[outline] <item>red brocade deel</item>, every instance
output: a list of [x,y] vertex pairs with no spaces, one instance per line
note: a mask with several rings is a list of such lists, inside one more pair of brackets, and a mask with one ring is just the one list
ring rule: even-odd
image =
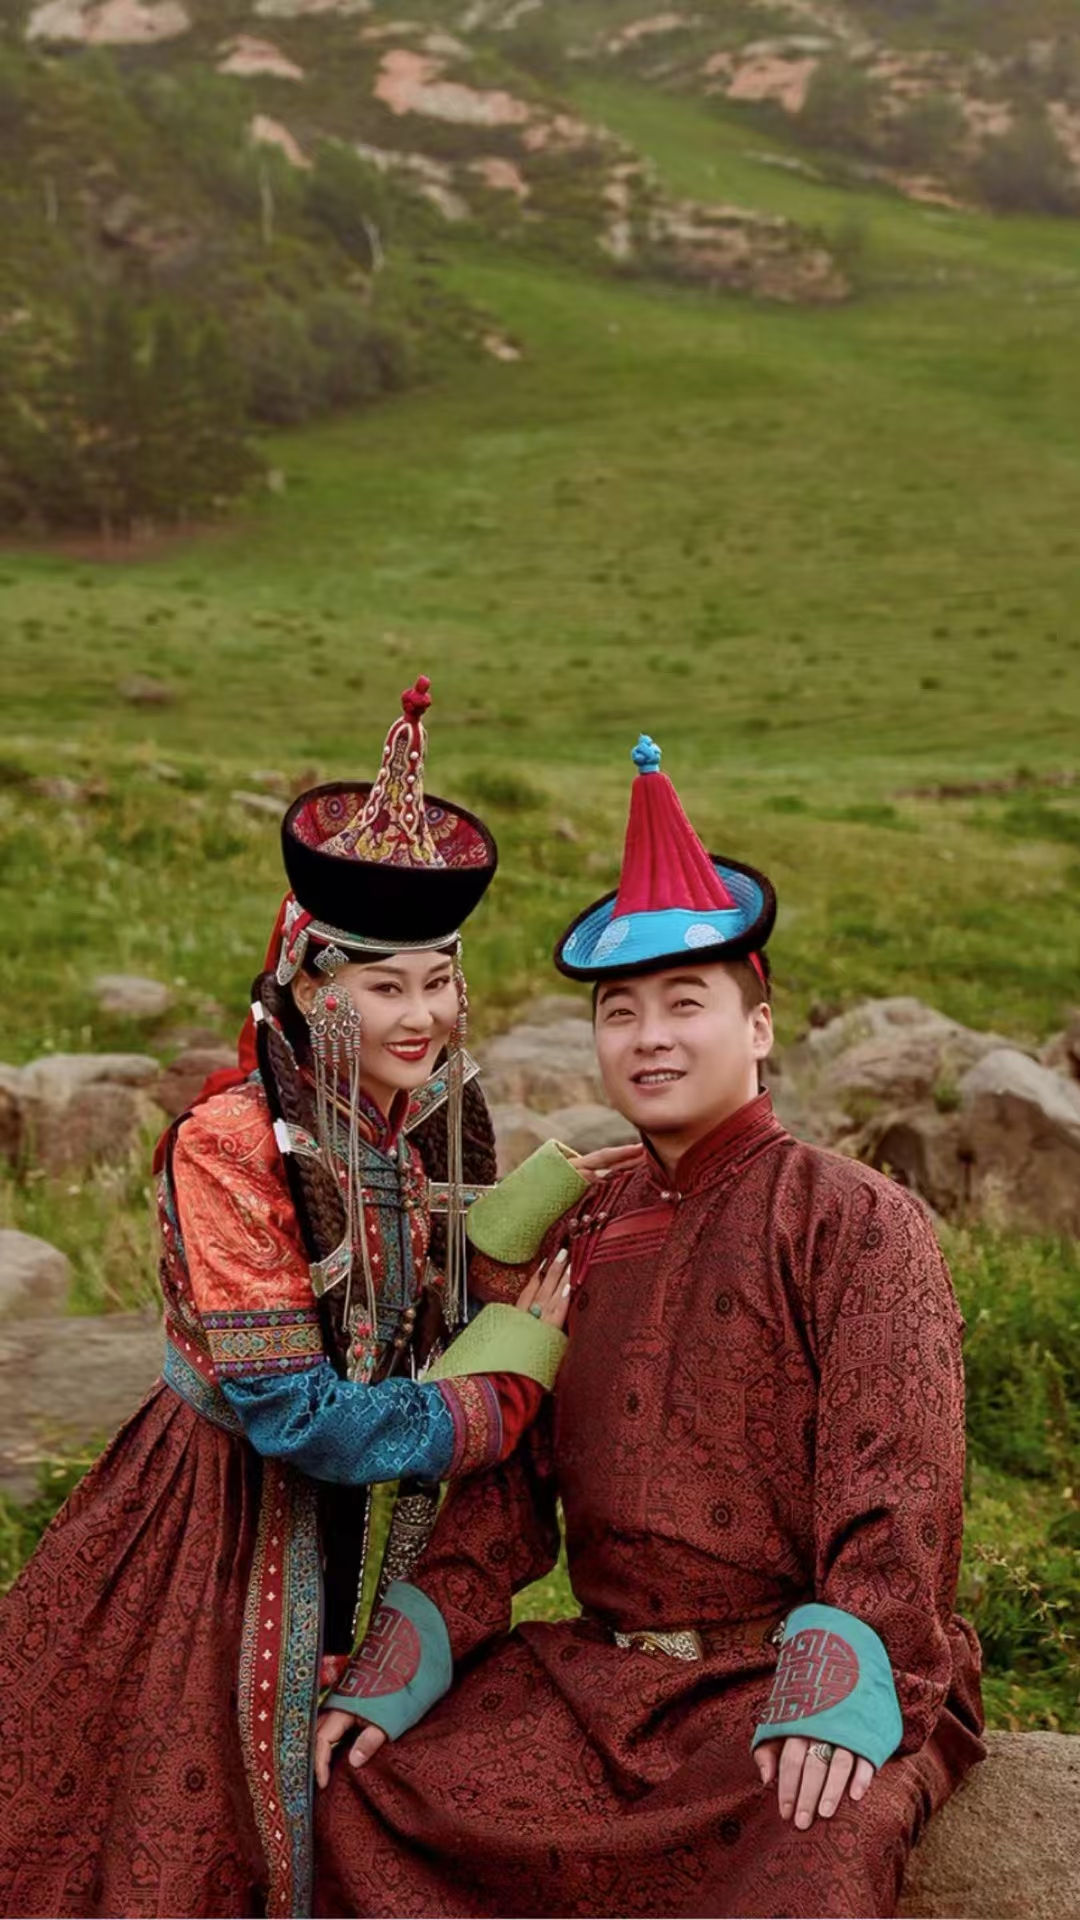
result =
[[[978,1642],[954,1609],[961,1541],[964,1438],[960,1314],[931,1228],[917,1201],[869,1169],[792,1140],[761,1095],[688,1153],[672,1178],[652,1162],[610,1184],[601,1224],[577,1233],[569,1347],[547,1415],[507,1464],[453,1490],[413,1580],[441,1610],[450,1636],[456,1684],[420,1723],[357,1771],[340,1755],[316,1811],[316,1912],[324,1915],[863,1916],[895,1913],[906,1859],[929,1817],[982,1754]],[[750,1749],[779,1664],[775,1630],[795,1605],[814,1598],[864,1620],[886,1645],[903,1721],[903,1739],[862,1800],[803,1831],[779,1819],[776,1790],[762,1786]],[[551,1570],[559,1547],[556,1501],[562,1500],[569,1570],[582,1617],[510,1627],[512,1593]],[[848,1658],[841,1644],[798,1647],[788,1673],[793,1704],[843,1693]],[[695,1629],[704,1657],[684,1660],[617,1643],[614,1635]]]

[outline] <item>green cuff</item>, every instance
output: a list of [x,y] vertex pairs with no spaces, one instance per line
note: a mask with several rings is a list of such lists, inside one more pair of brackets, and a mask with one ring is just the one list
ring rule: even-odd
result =
[[440,1610],[422,1590],[405,1581],[393,1581],[389,1587],[362,1645],[353,1656],[337,1689],[326,1698],[325,1708],[340,1708],[383,1730],[392,1741],[416,1724],[449,1689],[452,1679],[452,1657],[447,1629]]
[[752,1750],[766,1740],[795,1736],[843,1747],[880,1768],[901,1743],[903,1725],[891,1667],[885,1646],[873,1628],[845,1610],[814,1602],[797,1606],[786,1620],[778,1665],[766,1711],[752,1738]]
[[480,1196],[468,1211],[466,1229],[470,1242],[480,1252],[504,1264],[519,1265],[534,1259],[551,1227],[588,1191],[589,1182],[571,1163],[569,1149],[550,1139],[503,1179],[494,1190]]
[[558,1368],[567,1347],[567,1335],[523,1310],[500,1302],[486,1305],[423,1376],[425,1382],[457,1378],[472,1374],[514,1373],[526,1376],[549,1391],[553,1387]]

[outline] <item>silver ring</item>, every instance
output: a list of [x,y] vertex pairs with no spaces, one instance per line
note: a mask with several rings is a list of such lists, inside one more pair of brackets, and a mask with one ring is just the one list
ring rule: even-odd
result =
[[826,1742],[818,1742],[811,1745],[809,1753],[827,1766],[831,1763],[835,1750],[834,1744]]
[[542,1319],[543,1315],[543,1310],[538,1303],[532,1303],[528,1309],[528,1313],[537,1320]]

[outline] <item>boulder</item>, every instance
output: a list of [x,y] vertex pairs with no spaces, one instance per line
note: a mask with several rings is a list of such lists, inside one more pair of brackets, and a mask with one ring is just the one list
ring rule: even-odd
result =
[[1014,1049],[1002,1046],[986,1054],[965,1076],[960,1086],[961,1116],[961,1150],[969,1164],[971,1203],[981,1212],[993,1213],[1004,1223],[1025,1230],[1080,1236],[1080,1085]]
[[498,1174],[500,1178],[513,1170],[552,1135],[552,1129],[545,1116],[536,1113],[520,1104],[510,1103],[492,1103],[490,1107],[496,1142]]
[[1042,1050],[1039,1057],[1042,1064],[1076,1080],[1080,1080],[1080,1009],[1074,1009],[1064,1031],[1052,1037]]
[[245,811],[251,814],[264,816],[280,820],[282,815],[282,801],[271,793],[242,790],[233,790],[230,796],[231,800]]
[[70,1263],[64,1254],[44,1239],[13,1229],[0,1229],[0,1320],[6,1322],[15,1318],[40,1317],[44,1312],[62,1311],[68,1298],[71,1279]]
[[118,1054],[47,1055],[20,1070],[21,1154],[52,1174],[126,1160],[144,1128],[160,1120],[160,1112],[150,1094],[160,1074],[160,1064],[150,1056]]
[[23,1141],[23,1077],[20,1069],[0,1062],[0,1160],[16,1165],[21,1157]]
[[912,997],[900,996],[865,1003],[814,1029],[784,1054],[784,1074],[823,1115],[847,1115],[850,1125],[861,1109],[874,1103],[893,1107],[918,1101],[932,1101],[946,1091],[952,1095],[964,1073],[986,1054],[1007,1044],[999,1035],[971,1030]]
[[155,1102],[171,1119],[187,1111],[199,1093],[206,1079],[210,1074],[225,1068],[235,1068],[237,1063],[235,1046],[194,1047],[181,1053],[162,1074],[152,1091]]
[[40,1463],[56,1453],[75,1452],[107,1441],[119,1424],[133,1413],[160,1373],[163,1345],[159,1314],[150,1311],[90,1317],[5,1320],[0,1331],[0,1493],[16,1499],[30,1499],[37,1490]]
[[920,1196],[935,1212],[952,1218],[964,1213],[970,1202],[970,1169],[963,1145],[962,1122],[958,1112],[939,1112],[931,1107],[897,1111],[871,1123],[859,1139],[857,1156]]
[[1080,1827],[1080,1738],[1040,1732],[998,1733],[987,1735],[988,1757],[931,1823],[909,1862],[900,1915],[932,1920],[1071,1920],[1080,1912],[1080,1854],[1076,1842]]
[[91,991],[102,1011],[122,1018],[139,1019],[156,1019],[162,1017],[171,1005],[173,996],[170,989],[162,983],[142,976],[123,974],[100,974],[92,982]]
[[478,1051],[483,1073],[483,1086],[490,1102],[526,1106],[542,1113],[582,1103],[604,1104],[604,1091],[595,1058],[591,1023],[575,1015],[557,1017],[545,1024],[525,1023],[485,1043]]
[[567,1020],[583,1020],[591,1022],[591,1006],[588,992],[576,995],[558,993],[538,996],[520,1009],[516,1024],[536,1027],[562,1023]]

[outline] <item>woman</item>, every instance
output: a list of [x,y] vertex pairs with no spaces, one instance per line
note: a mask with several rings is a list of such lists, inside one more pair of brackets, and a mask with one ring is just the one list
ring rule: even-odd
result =
[[466,1011],[458,929],[490,883],[498,856],[488,829],[463,810],[423,796],[425,682],[406,692],[374,785],[320,787],[292,804],[282,828],[290,888],[242,1048],[258,1072],[233,1076],[172,1128],[163,1146],[159,1199],[167,1344],[163,1377],[58,1515],[0,1613],[0,1910],[9,1915],[303,1915],[311,1897],[311,1736],[319,1691],[341,1671],[384,1580],[409,1569],[430,1528],[438,1480],[504,1459],[535,1412],[558,1364],[566,1284],[558,1262],[523,1295],[528,1314],[511,1313],[513,1359],[501,1365],[507,1307],[480,1372],[454,1356],[442,1359],[438,1382],[417,1377],[465,1317],[462,1220],[469,1179],[486,1185],[494,1176],[491,1124],[463,1043]]

